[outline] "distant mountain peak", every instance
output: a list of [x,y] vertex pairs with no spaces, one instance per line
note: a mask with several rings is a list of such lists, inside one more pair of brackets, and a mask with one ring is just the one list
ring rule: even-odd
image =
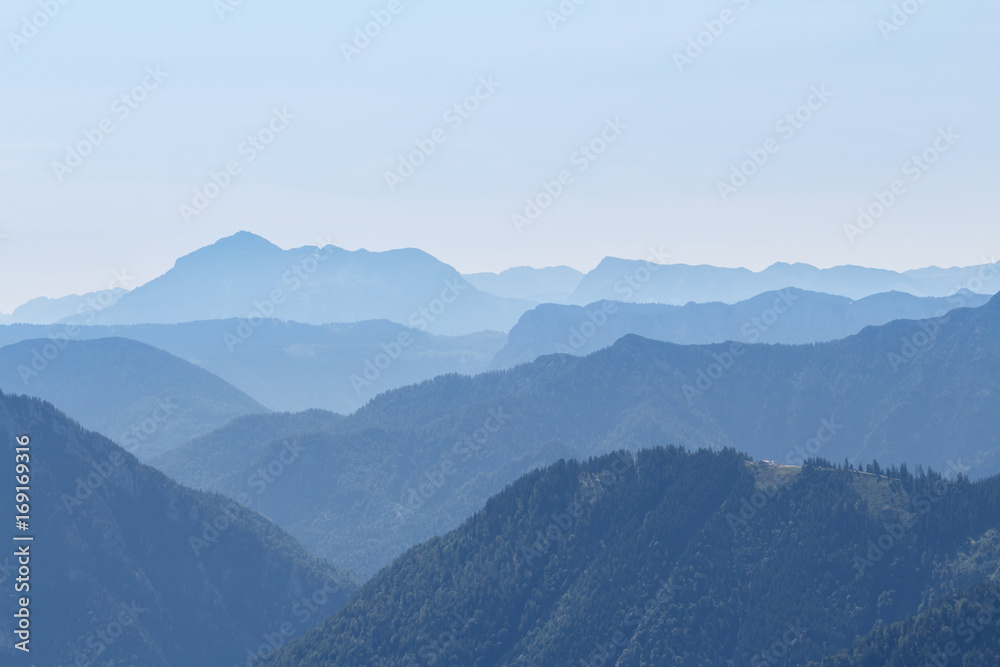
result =
[[261,236],[245,231],[241,231],[230,236],[222,238],[211,245],[200,248],[178,259],[174,268],[189,265],[206,263],[212,265],[221,260],[229,259],[243,262],[248,256],[255,257],[275,256],[285,251]]
[[230,250],[233,249],[254,249],[259,248],[274,249],[281,250],[267,239],[247,231],[241,231],[229,236],[220,239],[210,247]]

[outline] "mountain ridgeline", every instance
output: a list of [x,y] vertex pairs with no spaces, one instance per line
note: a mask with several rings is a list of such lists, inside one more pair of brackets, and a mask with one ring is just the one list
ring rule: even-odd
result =
[[1000,262],[993,258],[992,263],[974,267],[944,269],[932,267],[899,273],[893,271],[852,266],[840,266],[824,269],[805,264],[777,263],[757,272],[742,268],[725,268],[702,265],[667,264],[669,257],[658,251],[652,253],[649,261],[605,258],[597,267],[582,278],[573,292],[565,298],[564,303],[582,305],[608,300],[675,305],[716,302],[737,303],[762,293],[794,287],[804,290],[859,299],[876,294],[896,291],[921,296],[946,297],[962,290],[992,294],[1000,290]]
[[611,345],[625,335],[633,334],[654,340],[684,344],[709,344],[726,342],[800,344],[836,340],[856,334],[866,327],[882,325],[898,319],[918,320],[939,317],[958,307],[978,307],[988,302],[990,297],[965,291],[947,297],[923,298],[899,292],[874,295],[855,301],[848,298],[788,288],[777,292],[768,292],[732,305],[720,303],[690,303],[686,305],[638,304],[604,301],[591,304],[586,307],[546,304],[525,313],[509,334],[507,344],[493,359],[491,369],[501,369],[532,361],[542,355],[556,353],[585,355]]
[[[264,518],[226,498],[181,487],[102,436],[88,431],[38,399],[0,394],[0,430],[5,456],[14,461],[16,447],[25,448],[17,481],[13,472],[0,483],[4,498],[15,499],[15,484],[29,487],[29,523],[19,534],[34,537],[32,542],[14,544],[20,549],[28,548],[27,562],[11,551],[0,557],[0,631],[0,663],[11,664],[14,655],[25,656],[15,646],[15,610],[28,606],[31,630],[30,659],[36,665],[141,665],[145,667],[251,664],[320,622],[344,603],[356,587],[352,579],[304,550],[298,543]],[[30,561],[28,576],[17,569]]]
[[249,322],[273,317],[310,324],[349,323],[383,318],[431,333],[457,335],[489,329],[507,331],[533,302],[501,298],[474,288],[453,268],[414,248],[383,252],[349,251],[328,244],[284,250],[253,234],[242,232],[178,259],[174,267],[165,274],[124,294],[111,307],[70,318],[79,325],[175,323],[203,320],[242,318]]
[[[255,508],[281,525],[315,553],[368,577],[408,548],[454,528],[519,476],[563,458],[585,459],[620,448],[636,449],[664,444],[744,450],[757,458],[797,464],[812,456],[856,463],[876,459],[884,465],[919,462],[940,469],[956,466],[977,479],[1000,472],[1000,437],[996,428],[1000,405],[1000,296],[981,308],[956,310],[937,320],[892,322],[840,341],[802,346],[734,344],[683,346],[627,336],[611,347],[585,357],[551,355],[512,369],[470,377],[446,376],[381,395],[355,413],[323,429],[309,417],[299,430],[301,457],[256,500]],[[284,441],[256,442],[241,456],[242,439],[226,428],[170,453],[156,462],[182,482],[234,496],[246,492],[247,480],[287,447]],[[295,415],[282,417],[283,438],[295,437]],[[213,469],[214,480],[199,471]]]
[[104,338],[96,340],[76,340],[63,338],[28,340],[0,348],[0,390],[34,396],[54,403],[86,428],[102,433],[145,461],[224,425],[236,417],[266,412],[266,408],[224,381],[203,369],[154,347],[122,338]]
[[46,338],[62,346],[64,341],[116,337],[138,341],[169,353],[207,370],[268,408],[279,411],[322,409],[344,413],[353,412],[379,393],[449,373],[473,374],[484,371],[507,340],[503,333],[486,331],[462,336],[438,336],[384,320],[347,324],[313,325],[271,319],[249,322],[237,319],[168,324],[107,326],[41,325],[11,325],[0,328],[0,347],[28,340]]
[[748,269],[670,264],[670,253],[655,249],[645,261],[607,257],[586,274],[567,267],[516,267],[503,272],[461,275],[453,267],[420,250],[410,248],[378,252],[346,250],[326,243],[285,250],[249,232],[241,232],[179,258],[172,269],[151,281],[136,287],[134,277],[118,272],[106,291],[76,296],[34,299],[0,318],[0,323],[42,324],[71,323],[79,325],[170,324],[207,320],[244,319],[248,324],[271,318],[310,324],[351,323],[383,319],[433,334],[459,335],[488,330],[508,332],[522,314],[540,303],[585,305],[607,300],[682,306],[690,302],[735,304],[766,292],[794,288],[857,299],[891,291],[920,296],[947,297],[964,290],[992,294],[1000,290],[1000,261],[973,267],[927,268],[903,272],[848,266],[821,269],[805,264],[778,263],[757,272]]
[[[960,473],[892,471],[859,472],[813,458],[803,467],[776,468],[753,464],[733,451],[687,453],[677,448],[657,448],[636,453],[617,452],[582,463],[562,461],[517,480],[456,530],[412,549],[366,584],[345,608],[268,662],[274,667],[436,665],[754,665],[798,665],[826,659],[828,665],[923,664],[954,639],[968,657],[997,655],[1000,636],[994,626],[970,639],[943,628],[931,632],[920,624],[929,617],[951,620],[979,610],[987,597],[983,590],[1000,571],[1000,477],[972,483]],[[921,659],[908,662],[873,662],[871,656],[892,653],[877,638],[903,634],[920,640],[907,651]],[[977,601],[956,610],[955,595]]]

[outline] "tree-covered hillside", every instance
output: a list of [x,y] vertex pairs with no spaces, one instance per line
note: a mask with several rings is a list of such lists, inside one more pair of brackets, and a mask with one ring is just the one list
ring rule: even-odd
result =
[[[31,660],[35,665],[204,666],[230,665],[287,642],[319,622],[342,605],[356,587],[352,580],[325,562],[308,554],[298,543],[266,519],[224,497],[186,489],[148,467],[104,437],[85,430],[46,403],[36,399],[0,394],[0,441],[11,472],[0,483],[0,492],[11,503],[7,535],[31,535],[29,587],[14,591],[22,560],[14,555],[15,542],[0,558],[0,664],[22,654],[14,648],[14,615],[20,596],[30,596]],[[28,487],[29,517],[26,531],[14,531],[15,484]],[[15,447],[28,447],[27,456],[15,482]]]
[[149,345],[122,338],[77,341],[64,335],[58,339],[32,339],[0,348],[0,390],[33,396],[53,403],[87,428],[110,438],[145,462],[173,448],[214,430],[243,415],[265,413],[266,408],[233,386],[198,366]]
[[[899,322],[867,330],[844,341],[804,346],[680,346],[631,337],[585,358],[554,354],[514,369],[472,377],[447,376],[385,394],[325,431],[303,416],[301,458],[256,499],[254,507],[287,529],[312,551],[368,577],[409,547],[454,528],[513,480],[533,469],[566,458],[586,458],[619,448],[636,449],[668,443],[690,447],[734,448],[759,458],[799,464],[810,455],[857,463],[875,459],[886,465],[920,461],[942,470],[951,463],[968,467],[970,477],[984,477],[1000,469],[1000,436],[996,427],[1000,406],[1000,298],[981,308],[952,311],[945,322]],[[264,446],[226,431],[208,436],[176,457],[169,470],[183,483],[201,484],[234,497],[247,491],[247,479],[278,456],[296,429],[282,416],[283,437]],[[218,477],[207,481],[201,471],[211,469]]]
[[524,477],[487,502],[485,508],[455,531],[412,549],[368,583],[345,608],[270,662],[275,666],[516,665],[800,665],[852,647],[857,636],[903,621],[933,604],[952,587],[986,583],[1000,565],[1000,553],[976,550],[1000,528],[1000,478],[973,483],[959,473],[911,472],[872,464],[861,472],[813,459],[802,468],[775,468],[753,464],[733,451],[688,453],[671,448],[607,455],[585,463],[562,462]]

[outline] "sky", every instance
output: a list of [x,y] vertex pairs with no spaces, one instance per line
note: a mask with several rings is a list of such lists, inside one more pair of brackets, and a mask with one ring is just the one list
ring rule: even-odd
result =
[[567,265],[589,271],[605,256],[646,259],[652,247],[669,252],[672,262],[762,268],[776,261],[860,265],[896,269],[979,264],[1000,259],[998,164],[1000,94],[1000,6],[992,0],[825,0],[719,0],[691,4],[640,0],[508,0],[502,3],[404,0],[349,1],[178,0],[162,3],[7,0],[0,12],[5,44],[0,49],[0,312],[34,298],[104,289],[126,275],[132,288],[167,271],[176,258],[240,230],[252,231],[285,248],[330,243],[349,249],[421,248],[465,273],[521,266]]

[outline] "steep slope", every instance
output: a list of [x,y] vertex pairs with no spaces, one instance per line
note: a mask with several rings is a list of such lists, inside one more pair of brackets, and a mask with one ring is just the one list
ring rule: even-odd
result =
[[210,491],[217,491],[225,487],[223,480],[233,475],[233,461],[256,461],[265,455],[269,445],[275,442],[287,442],[309,433],[334,431],[344,419],[343,415],[317,410],[312,410],[303,413],[251,415],[238,418],[217,430],[192,440],[188,443],[151,460],[149,464],[189,486]]
[[239,416],[267,411],[260,404],[217,377],[189,363],[148,345],[120,338],[87,341],[67,340],[30,340],[0,348],[0,390],[28,394],[57,404],[85,427],[110,437],[142,460],[148,460],[199,435],[212,431]]
[[[960,477],[900,475],[898,479],[833,469],[826,462],[808,465],[780,485],[762,486],[760,473],[733,451],[687,453],[672,448],[605,456],[582,464],[561,462],[516,481],[458,529],[411,550],[367,584],[342,611],[279,654],[269,665],[389,666],[402,664],[483,665],[796,665],[837,652],[874,626],[904,620],[929,601],[939,580],[955,580],[948,558],[962,554],[967,542],[1000,525],[1000,485],[996,479],[972,485]],[[869,540],[882,542],[888,553],[871,553]],[[887,545],[883,520],[897,536]]]
[[1000,665],[1000,624],[996,623],[1000,615],[1000,581],[995,581],[990,585],[980,585],[952,596],[922,611],[913,617],[894,624],[879,626],[866,636],[860,639],[849,650],[809,665],[825,667],[857,667],[865,665],[877,665],[887,667],[909,667],[913,665]]
[[253,234],[242,232],[180,258],[169,272],[123,295],[117,304],[78,324],[122,324],[173,323],[215,319],[242,318],[252,322],[271,317],[312,324],[386,319],[433,333],[454,335],[486,330],[507,331],[532,304],[526,301],[510,300],[483,293],[467,283],[455,269],[416,249],[404,249],[385,252],[349,251],[331,245],[284,250]]
[[[254,321],[252,326],[241,320],[216,320],[167,325],[85,326],[71,328],[73,340],[115,337],[136,340],[158,348],[208,370],[272,410],[299,411],[315,408],[344,413],[352,412],[379,393],[448,373],[474,374],[483,371],[507,339],[499,332],[484,332],[452,337],[436,336],[384,320],[351,324],[311,325],[275,320]],[[12,325],[0,328],[0,347],[30,338],[67,338],[67,325],[43,326]]]
[[560,353],[585,355],[608,346],[627,334],[634,334],[655,340],[685,344],[708,344],[729,341],[795,344],[829,341],[856,334],[866,326],[881,325],[897,319],[922,319],[941,316],[957,307],[979,307],[991,297],[964,292],[945,298],[922,298],[898,292],[875,295],[854,301],[847,298],[789,288],[778,292],[765,293],[732,305],[712,303],[671,306],[659,304],[636,304],[606,301],[580,306],[543,305],[525,313],[509,334],[507,345],[494,358],[490,368],[500,369],[531,361],[545,354]]
[[[952,310],[946,321],[894,322],[841,341],[803,346],[682,346],[627,336],[612,347],[583,358],[554,354],[507,371],[487,373],[473,378],[448,376],[384,394],[329,430],[302,429],[303,461],[270,486],[254,507],[284,527],[317,554],[368,575],[408,548],[456,526],[511,481],[533,469],[565,457],[585,458],[622,447],[633,449],[665,443],[697,447],[734,447],[760,458],[798,464],[811,454],[856,463],[876,459],[885,465],[917,461],[942,469],[955,465],[977,478],[1000,472],[1000,436],[996,430],[1000,404],[1000,297],[981,308]],[[260,457],[227,457],[230,472],[210,487],[234,496],[245,491],[247,478],[277,456],[285,445],[275,440]],[[238,444],[222,433],[206,437],[190,461],[194,469],[218,451],[234,451]]]
[[[4,664],[70,665],[95,664],[210,667],[233,664],[289,641],[341,606],[354,588],[354,583],[327,564],[307,554],[295,541],[262,517],[222,497],[181,488],[100,435],[82,429],[50,405],[36,399],[0,394],[0,437],[10,466],[0,485],[5,498],[15,499],[14,457],[17,438],[27,437],[30,496],[29,530],[17,533],[35,538],[30,544],[30,590],[15,593],[12,570],[20,565],[10,550],[0,562],[7,584],[0,588],[0,661]],[[16,597],[30,595],[31,658],[13,647]]]

